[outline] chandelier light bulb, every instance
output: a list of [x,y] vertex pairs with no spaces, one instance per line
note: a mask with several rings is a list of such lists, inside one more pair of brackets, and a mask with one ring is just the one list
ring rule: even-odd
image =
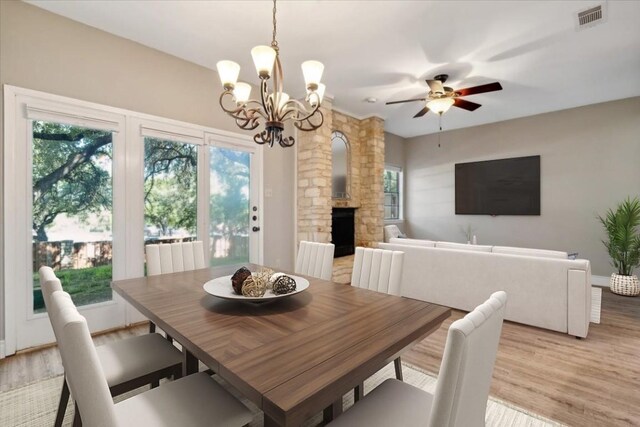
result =
[[256,70],[260,78],[269,78],[271,75],[276,57],[276,52],[274,48],[267,46],[262,45],[254,47],[251,51],[251,54],[253,59]]
[[225,90],[233,89],[237,81],[239,75],[240,69],[240,65],[232,61],[227,60],[224,60],[217,62],[216,66],[222,85]]
[[323,99],[326,88],[326,85],[322,83],[321,82],[318,86],[317,90],[313,91],[307,89],[307,92],[310,105],[314,106],[319,103],[321,104]]
[[313,90],[317,89],[321,79],[324,70],[324,66],[321,62],[313,60],[302,62],[301,66],[303,73],[307,89]]
[[249,100],[251,91],[251,85],[247,83],[242,82],[238,82],[235,86],[233,90],[233,95],[235,100],[238,105],[245,104]]
[[450,107],[454,104],[455,100],[452,98],[437,98],[439,99],[434,99],[426,103],[427,108],[437,114],[442,114],[449,110]]

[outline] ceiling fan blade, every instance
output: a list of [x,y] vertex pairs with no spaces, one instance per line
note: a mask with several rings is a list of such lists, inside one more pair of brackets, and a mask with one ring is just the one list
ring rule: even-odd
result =
[[394,104],[410,102],[419,101],[424,101],[427,99],[425,98],[420,98],[418,99],[411,99],[395,101],[386,102],[385,106],[386,105],[390,105]]
[[473,111],[482,106],[479,104],[465,100],[460,98],[456,98],[453,105],[459,108],[461,108],[469,111]]
[[431,80],[427,79],[426,81],[429,86],[431,91],[434,93],[444,94],[445,92],[442,82],[438,80]]
[[483,93],[502,90],[502,86],[499,82],[496,82],[477,86],[459,90],[454,91],[460,96],[465,96]]
[[416,114],[413,118],[418,118],[424,116],[428,111],[429,113],[429,108],[425,106],[425,107]]

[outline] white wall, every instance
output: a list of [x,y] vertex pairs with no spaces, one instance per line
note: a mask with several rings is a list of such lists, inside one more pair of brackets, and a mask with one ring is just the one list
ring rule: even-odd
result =
[[[473,227],[481,244],[519,246],[580,252],[580,257],[591,260],[593,274],[606,276],[612,272],[606,251],[600,240],[605,236],[595,216],[613,207],[627,196],[640,196],[640,97],[626,99],[469,128],[412,138],[406,140],[406,180],[407,184],[406,213],[407,224],[411,237],[462,242],[467,241],[462,229],[469,225]],[[498,216],[454,215],[454,163],[524,156],[541,154],[541,216]],[[452,111],[451,113],[467,114],[466,112]],[[446,128],[446,114],[442,120]]]
[[[0,1],[0,85],[9,84],[154,115],[236,132],[240,132],[233,120],[221,111],[218,104],[218,98],[221,90],[217,74],[213,71],[186,61],[18,1]],[[265,150],[264,187],[275,189],[273,197],[265,198],[264,219],[265,264],[275,264],[277,259],[283,268],[293,268],[294,228],[292,218],[294,207],[294,179],[285,175],[294,168],[293,151],[275,147]],[[4,337],[3,314],[3,284],[0,282],[0,339]],[[0,127],[4,128],[2,107],[0,105]],[[2,143],[0,138],[0,157]]]

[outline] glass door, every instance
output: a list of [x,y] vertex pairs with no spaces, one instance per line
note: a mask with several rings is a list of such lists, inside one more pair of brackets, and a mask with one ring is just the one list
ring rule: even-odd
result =
[[259,205],[259,174],[257,170],[254,150],[236,146],[209,146],[209,224],[210,266],[218,266],[236,264],[245,264],[249,262],[259,263],[259,243],[261,236],[261,219]]
[[169,243],[196,240],[197,212],[197,185],[198,145],[149,137],[144,137],[144,215],[145,221],[144,236],[145,244]]
[[114,132],[50,120],[30,120],[30,164],[27,171],[30,200],[29,231],[31,243],[26,265],[26,281],[22,300],[25,304],[18,319],[17,350],[54,341],[39,281],[39,268],[44,265],[53,268],[63,287],[88,320],[92,330],[101,330],[124,325],[124,305],[115,301],[110,284],[113,278],[114,258]]

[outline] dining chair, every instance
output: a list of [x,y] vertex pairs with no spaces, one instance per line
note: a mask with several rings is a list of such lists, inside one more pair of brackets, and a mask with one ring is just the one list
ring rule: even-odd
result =
[[[96,352],[110,391],[113,397],[150,383],[154,387],[159,384],[160,379],[171,376],[180,377],[182,372],[182,353],[159,334],[147,334],[140,336],[136,336],[98,346]],[[57,312],[51,300],[53,293],[63,291],[62,284],[50,267],[44,266],[39,269],[41,287],[46,308],[50,318],[56,340],[60,346],[60,332],[55,323]],[[69,389],[65,374],[54,426],[61,426],[63,421],[69,397]],[[71,300],[67,293],[63,295]]]
[[[402,277],[402,273],[404,253],[400,251],[396,251],[361,247],[357,247],[355,253],[354,264],[352,272],[351,285],[357,287],[385,293],[393,295],[400,295],[400,285]],[[403,379],[401,358],[399,357],[394,360],[396,377],[399,381]],[[357,401],[363,396],[363,386],[356,387],[354,399]]]
[[299,247],[295,268],[295,273],[314,277],[326,280],[331,280],[332,276],[335,245],[331,243],[322,243],[305,241],[301,241]]
[[388,379],[370,393],[363,399],[329,425],[335,427],[348,426],[352,427],[363,426],[371,427],[384,426],[468,427],[476,427],[485,426],[486,408],[503,321],[507,297],[503,290],[492,294],[490,298],[464,317],[452,323],[449,329],[435,393],[431,394],[418,388],[394,379]]
[[190,242],[180,242],[168,244],[154,244],[146,245],[146,252],[147,274],[149,276],[200,269],[206,266],[203,243],[202,241],[194,241]]
[[[177,272],[188,271],[198,269],[205,268],[206,264],[204,253],[203,241],[193,241],[191,242],[179,242],[168,244],[154,244],[146,245],[145,250],[147,273],[148,276],[152,276]],[[152,333],[156,331],[156,325],[151,321],[149,332]],[[166,337],[171,341],[170,336]]]
[[[252,413],[213,379],[205,373],[194,374],[168,383],[114,404],[97,349],[93,344],[85,318],[79,314],[71,299],[62,291],[52,293],[51,300],[57,312],[53,319],[59,332],[61,356],[67,371],[67,380],[77,403],[79,414],[78,420],[87,427],[148,426],[244,426],[252,420]],[[81,424],[77,420],[73,424]]]

